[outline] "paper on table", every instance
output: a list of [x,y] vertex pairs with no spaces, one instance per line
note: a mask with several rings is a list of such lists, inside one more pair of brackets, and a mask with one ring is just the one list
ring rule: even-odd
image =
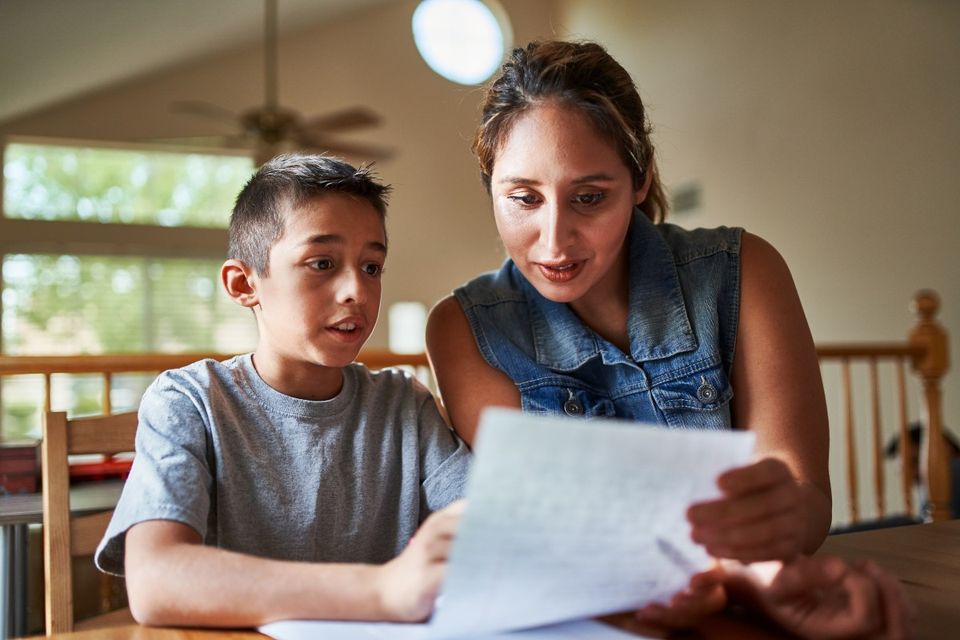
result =
[[[373,623],[305,620],[287,620],[268,624],[260,627],[260,632],[278,640],[375,640],[388,638],[392,640],[427,640],[432,638],[430,624]],[[584,620],[531,629],[473,636],[464,640],[638,640],[638,636],[593,620]]]
[[689,576],[711,564],[705,550],[691,541],[685,513],[689,504],[720,495],[714,481],[721,471],[750,462],[754,435],[744,432],[715,432],[669,429],[619,421],[537,416],[504,409],[490,409],[483,414],[467,490],[468,504],[456,536],[442,593],[443,601],[430,622],[438,636],[453,637],[535,626],[636,608],[652,601],[664,601],[687,584]]
[[[619,421],[536,416],[505,409],[490,409],[483,413],[467,490],[468,503],[455,540],[446,577],[435,614],[427,625],[293,621],[262,626],[261,632],[283,640],[330,637],[356,639],[389,637],[416,640],[423,638],[620,638],[623,632],[590,620],[535,629],[529,628],[637,608],[651,601],[664,600],[687,584],[690,575],[709,566],[710,559],[702,548],[692,543],[685,515],[688,504],[719,495],[714,480],[721,471],[750,462],[754,439],[751,433],[679,430]],[[527,628],[513,635],[501,632]]]

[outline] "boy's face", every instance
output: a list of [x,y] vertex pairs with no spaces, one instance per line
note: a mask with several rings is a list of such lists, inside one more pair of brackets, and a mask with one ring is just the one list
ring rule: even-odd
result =
[[372,205],[364,199],[332,192],[313,199],[296,208],[285,210],[285,231],[270,251],[268,276],[256,276],[257,318],[261,338],[255,357],[259,361],[271,359],[274,370],[302,371],[304,364],[340,368],[352,362],[371,333],[377,320],[381,296],[381,273],[386,256],[385,230],[381,217]]

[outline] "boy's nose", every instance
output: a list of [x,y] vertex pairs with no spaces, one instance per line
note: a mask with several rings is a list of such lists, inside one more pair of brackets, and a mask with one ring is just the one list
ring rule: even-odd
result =
[[338,298],[341,303],[364,303],[366,300],[366,296],[363,278],[363,274],[358,270],[348,270],[343,272],[338,288]]

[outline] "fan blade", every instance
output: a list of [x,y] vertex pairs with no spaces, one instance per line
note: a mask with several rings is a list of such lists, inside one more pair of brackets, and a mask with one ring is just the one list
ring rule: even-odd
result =
[[185,100],[174,102],[171,106],[172,110],[179,113],[194,115],[229,123],[235,126],[239,123],[240,116],[236,113],[218,105],[198,100]]
[[300,128],[307,134],[314,133],[338,131],[378,125],[383,121],[380,115],[371,110],[364,107],[352,107],[314,117],[304,122]]

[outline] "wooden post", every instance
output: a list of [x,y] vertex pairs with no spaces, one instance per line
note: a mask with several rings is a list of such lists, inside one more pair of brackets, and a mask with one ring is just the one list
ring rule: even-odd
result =
[[943,436],[941,381],[949,367],[948,338],[946,331],[935,319],[940,303],[938,295],[933,290],[921,290],[914,295],[913,310],[918,316],[918,322],[909,337],[910,344],[923,350],[921,355],[913,357],[912,368],[921,378],[923,389],[926,423],[921,453],[921,476],[925,481],[928,493],[927,517],[935,521],[950,519],[949,506],[951,481],[948,449]]

